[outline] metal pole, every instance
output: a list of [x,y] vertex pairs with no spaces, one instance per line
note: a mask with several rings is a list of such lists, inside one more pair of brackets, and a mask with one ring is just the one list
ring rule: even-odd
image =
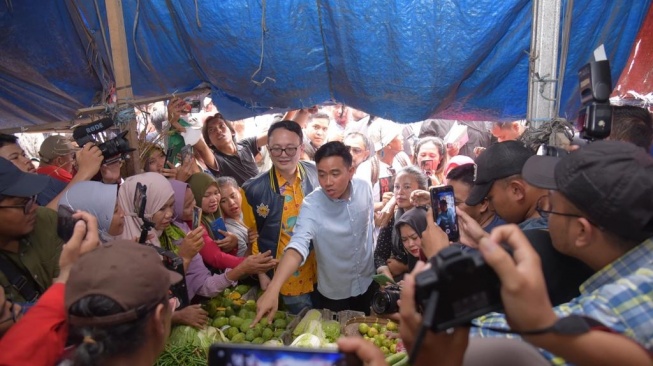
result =
[[557,71],[560,30],[561,4],[562,0],[533,0],[533,14],[530,55],[529,70],[529,89],[527,115],[527,119],[534,127],[555,117],[556,103],[556,93]]

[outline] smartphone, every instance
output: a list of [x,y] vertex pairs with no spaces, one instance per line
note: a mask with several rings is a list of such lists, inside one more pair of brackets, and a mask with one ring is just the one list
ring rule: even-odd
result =
[[147,186],[142,184],[138,181],[134,195],[134,212],[138,217],[142,219],[144,218],[146,202],[147,198],[146,194]]
[[168,148],[166,154],[166,161],[169,165],[169,167],[174,167],[173,154],[173,150],[172,148]]
[[223,218],[220,217],[213,221],[211,225],[211,229],[213,233],[215,238],[219,240],[224,238],[226,237],[217,230],[227,231],[227,229]]
[[393,177],[389,176],[387,177],[380,177],[378,181],[379,185],[380,193],[380,197],[382,198],[384,193],[389,192],[393,192],[393,186],[392,188],[393,182]]
[[180,154],[180,163],[183,164],[190,160],[193,156],[194,151],[192,146],[190,145],[186,145],[181,149]]
[[194,206],[193,208],[192,228],[193,230],[200,226],[202,215],[202,210],[200,207]]
[[363,366],[362,360],[352,353],[345,353],[341,352],[336,349],[313,349],[282,346],[267,346],[247,344],[236,344],[221,343],[210,346],[208,360],[208,366],[245,366],[252,365],[297,366]]
[[453,187],[450,185],[446,186],[432,187],[430,189],[431,205],[433,214],[433,218],[436,224],[447,234],[450,241],[458,241],[460,236],[458,225],[458,220],[455,208],[455,201]]
[[78,220],[72,217],[75,212],[69,207],[64,205],[60,205],[57,212],[58,216],[57,223],[57,234],[64,242],[68,242],[71,238],[73,234],[75,225]]
[[434,160],[426,159],[428,160],[422,160],[420,164],[421,168],[421,169],[425,174],[430,175],[434,173],[435,171]]
[[383,274],[378,274],[373,276],[373,280],[379,284],[380,286],[384,286],[388,284],[395,284],[396,282],[392,279]]

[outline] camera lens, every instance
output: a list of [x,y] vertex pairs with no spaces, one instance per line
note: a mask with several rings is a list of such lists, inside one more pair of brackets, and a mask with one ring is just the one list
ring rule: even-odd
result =
[[379,314],[390,314],[398,312],[398,307],[397,302],[399,299],[399,291],[379,291],[374,294],[372,300],[371,306],[374,313]]

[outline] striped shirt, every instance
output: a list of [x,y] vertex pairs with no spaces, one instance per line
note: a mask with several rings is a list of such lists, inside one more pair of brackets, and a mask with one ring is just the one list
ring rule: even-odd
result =
[[[596,273],[580,286],[580,295],[569,302],[560,305],[554,308],[555,313],[561,318],[572,314],[584,315],[599,321],[616,332],[627,336],[646,348],[649,352],[653,352],[653,238],[649,238],[625,254]],[[508,335],[488,330],[483,327],[509,328],[504,314],[492,313],[473,320],[472,336],[485,337],[517,337],[514,335]],[[549,353],[541,351],[554,364],[564,364],[564,360],[555,357]]]

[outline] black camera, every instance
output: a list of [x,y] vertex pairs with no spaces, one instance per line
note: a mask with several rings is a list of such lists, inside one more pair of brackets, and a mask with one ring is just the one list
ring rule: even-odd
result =
[[610,105],[609,98],[612,91],[612,85],[609,61],[604,60],[600,61],[592,61],[584,66],[579,71],[579,85],[582,107],[579,113],[577,121],[577,127],[580,132],[581,137],[588,140],[593,140],[604,139],[610,135],[612,122],[612,106]]
[[383,289],[379,290],[373,294],[371,306],[374,313],[379,314],[388,314],[397,313],[399,310],[397,302],[400,298],[401,288],[397,285],[388,285]]
[[149,232],[154,227],[154,223],[149,220],[145,217],[145,209],[147,202],[147,186],[138,182],[134,194],[134,212],[138,218],[142,219],[141,234],[138,243],[152,247],[163,258],[163,263],[167,269],[178,273],[182,276],[183,280],[178,283],[171,286],[170,291],[180,302],[179,308],[187,307],[190,304],[187,291],[186,280],[183,264],[183,259],[171,251],[151,244],[145,243]]
[[[501,284],[499,279],[492,268],[487,265],[479,252],[463,252],[459,247],[449,246],[430,259],[431,268],[418,274],[415,279],[416,301],[423,313],[431,310],[435,313],[424,314],[424,318],[432,316],[431,331],[438,332],[457,326],[468,324],[472,319],[493,311],[501,311],[503,307],[500,292]],[[429,303],[435,300],[435,304]]]
[[124,155],[135,150],[129,146],[129,142],[126,138],[128,131],[124,131],[118,134],[114,137],[103,142],[98,143],[98,142],[94,136],[114,126],[114,121],[110,118],[104,118],[93,123],[76,127],[73,131],[73,137],[80,148],[90,142],[95,144],[101,151],[105,159],[104,163],[111,163],[115,159],[119,159]]

